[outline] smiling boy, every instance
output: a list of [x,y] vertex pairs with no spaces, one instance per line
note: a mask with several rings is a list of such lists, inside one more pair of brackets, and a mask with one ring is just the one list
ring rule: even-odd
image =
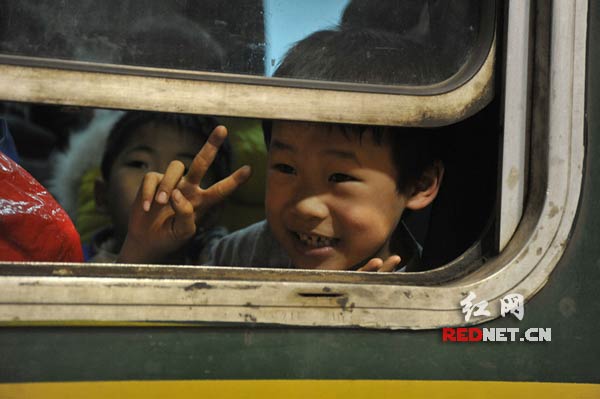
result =
[[[398,184],[399,174],[393,158],[389,133],[385,133],[378,144],[373,130],[360,131],[358,127],[349,132],[336,125],[294,122],[275,122],[269,150],[269,169],[266,200],[267,220],[274,236],[284,249],[294,265],[311,269],[356,269],[372,258],[387,259],[397,254],[405,260],[407,249],[401,250],[392,239],[405,208],[419,209],[429,204],[437,192],[440,178],[436,177],[427,189],[411,195],[406,193],[407,186]],[[405,246],[414,248],[411,241],[405,240]]]
[[425,132],[401,131],[402,129],[339,125],[303,122],[275,121],[267,138],[269,144],[267,186],[265,203],[266,220],[222,239],[213,251],[211,264],[224,265],[340,270],[376,270],[387,271],[406,266],[409,271],[418,265],[420,248],[400,220],[405,209],[417,210],[426,207],[436,197],[443,174],[443,167],[432,154],[424,149],[429,139]]

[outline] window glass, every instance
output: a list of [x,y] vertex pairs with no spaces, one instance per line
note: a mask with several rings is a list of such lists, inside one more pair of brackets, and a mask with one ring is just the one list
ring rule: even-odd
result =
[[[400,1],[378,0],[293,1],[275,0],[241,0],[163,1],[159,0],[121,1],[64,0],[59,2],[47,0],[28,0],[18,1],[0,0],[0,54],[100,63],[263,76],[271,76],[280,64],[287,50],[296,42],[320,31],[308,45],[320,48],[324,63],[338,49],[336,38],[343,33],[345,43],[352,43],[358,55],[349,60],[347,69],[324,74],[322,69],[287,75],[284,68],[275,76],[358,83],[405,85],[430,85],[444,81],[456,75],[468,65],[482,62],[484,57],[474,57],[478,53],[486,54],[492,37],[493,25],[492,1],[464,0],[447,1],[433,0],[408,0]],[[388,73],[356,79],[351,72],[363,63],[384,65]],[[313,47],[301,50],[297,56],[302,56]]]

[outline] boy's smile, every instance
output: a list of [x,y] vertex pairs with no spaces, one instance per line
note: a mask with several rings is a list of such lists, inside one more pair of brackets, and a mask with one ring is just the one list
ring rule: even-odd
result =
[[316,234],[310,234],[299,232],[292,232],[294,245],[295,253],[301,254],[305,257],[310,257],[316,259],[323,259],[324,262],[329,257],[335,255],[334,253],[335,249],[340,242],[339,238],[323,236]]
[[329,246],[333,246],[340,240],[334,237],[328,237],[315,234],[305,234],[307,233],[296,232],[298,239],[306,246],[310,248],[320,248]]
[[298,122],[274,122],[269,151],[269,166],[267,182],[266,203],[267,220],[274,235],[290,257],[295,267],[314,269],[349,270],[362,264],[373,257],[390,257],[389,240],[399,221],[406,203],[405,196],[398,192],[396,183],[397,177],[390,150],[385,140],[380,144],[375,143],[371,132],[364,132],[360,138],[358,134],[345,133],[338,127],[321,124]]

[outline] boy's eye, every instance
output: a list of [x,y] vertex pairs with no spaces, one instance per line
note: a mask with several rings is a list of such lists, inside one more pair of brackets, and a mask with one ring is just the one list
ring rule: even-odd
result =
[[289,165],[285,164],[275,164],[274,166],[273,164],[273,169],[277,170],[278,172],[286,174],[295,174],[296,172],[295,168]]
[[148,165],[145,161],[137,160],[131,160],[127,162],[126,161],[126,166],[139,169],[148,169]]
[[338,183],[353,181],[357,181],[357,179],[349,175],[348,175],[341,173],[334,173],[329,177],[329,181],[331,182]]

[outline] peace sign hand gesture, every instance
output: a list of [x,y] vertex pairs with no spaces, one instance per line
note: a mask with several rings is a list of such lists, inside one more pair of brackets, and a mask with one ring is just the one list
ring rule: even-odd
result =
[[184,175],[185,167],[181,161],[172,161],[164,174],[152,172],[146,174],[132,206],[129,222],[128,233],[119,256],[118,262],[137,263],[151,263],[160,261],[173,252],[181,248],[195,233],[197,224],[211,207],[222,201],[249,178],[251,171],[249,166],[243,166],[227,177],[206,189],[200,188],[200,182],[214,160],[219,148],[227,136],[227,129],[223,126],[217,126],[213,131],[204,145],[191,163],[188,173]]

